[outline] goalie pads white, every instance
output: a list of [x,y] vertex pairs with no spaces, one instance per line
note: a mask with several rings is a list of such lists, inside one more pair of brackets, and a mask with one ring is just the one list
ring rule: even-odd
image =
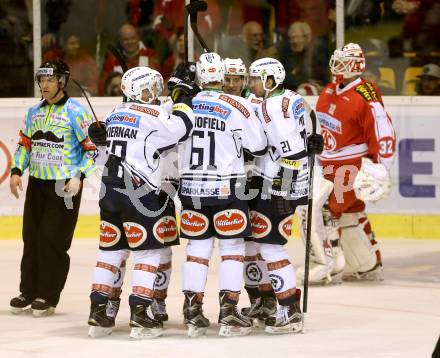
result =
[[357,198],[363,201],[370,202],[374,202],[388,197],[391,191],[391,180],[388,171],[384,165],[379,163],[374,163],[368,158],[363,157],[362,160],[362,165],[353,183],[353,187]]
[[376,251],[378,251],[378,247],[377,243],[373,244],[369,236],[364,229],[364,227],[368,222],[367,215],[363,212],[359,213],[343,213],[340,220],[341,230],[341,239],[346,263],[344,271],[344,276],[368,271],[374,268],[377,263]]
[[[328,228],[329,220],[324,220],[323,213],[323,207],[333,189],[333,183],[325,179],[319,171],[315,167],[316,173],[313,185],[314,190],[313,195],[312,226],[311,224],[311,264],[309,270],[309,282],[313,284],[328,283],[332,281],[331,274],[335,266],[335,260],[332,253],[332,248],[329,242],[329,236],[332,236],[332,232],[333,228]],[[299,209],[300,221],[299,219],[301,237],[304,243],[306,242],[307,222],[307,207],[304,206]],[[300,267],[297,271],[297,277],[299,281],[303,281],[304,277],[304,267]]]

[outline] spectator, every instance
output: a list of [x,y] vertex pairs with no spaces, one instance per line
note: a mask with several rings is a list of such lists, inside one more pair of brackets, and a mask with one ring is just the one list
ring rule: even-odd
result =
[[162,67],[162,74],[165,81],[167,81],[171,74],[173,70],[175,70],[177,66],[185,60],[184,55],[185,57],[184,28],[179,28],[174,35],[170,38],[172,52],[169,56],[165,61]]
[[[60,58],[69,66],[71,72],[70,77],[82,85],[85,90],[94,96],[98,94],[98,74],[96,61],[81,45],[80,37],[76,35],[71,35],[67,37],[61,52],[57,49],[53,49],[47,52],[44,57],[43,61]],[[72,83],[69,83],[66,88],[67,93],[71,96],[83,96],[78,87]]]
[[[127,64],[128,68],[131,68],[139,66],[146,66],[161,71],[157,57],[156,52],[152,49],[145,46],[142,41],[140,41],[138,30],[132,24],[123,24],[119,30],[119,41],[118,46],[122,56]],[[112,53],[108,53],[105,59],[101,75],[99,92],[101,96],[104,92],[104,84],[108,76],[113,72],[122,72],[122,68],[116,57]]]
[[32,70],[31,43],[32,29],[28,20],[28,16],[25,5],[15,1],[3,1],[0,5],[0,66],[2,69],[2,82],[0,88],[0,97],[20,97],[32,95],[33,85],[29,83],[29,78],[32,78]]
[[123,96],[123,93],[121,88],[121,84],[122,74],[118,72],[113,72],[107,77],[104,88],[105,89],[104,94],[106,96]]
[[382,80],[381,81],[379,68],[376,66],[368,66],[368,67],[363,74],[362,77],[363,78],[367,81],[375,84],[379,90],[381,95],[387,95],[385,96],[394,95],[399,95],[400,91],[399,93],[396,89],[391,88],[389,83],[385,83],[387,82]]
[[247,67],[254,61],[267,55],[264,51],[264,38],[262,25],[255,21],[249,21],[243,25],[241,37],[233,39],[228,43],[223,45],[222,54],[223,58],[229,57],[230,58],[241,58]]
[[416,85],[416,90],[418,95],[432,96],[436,96],[440,95],[440,67],[435,64],[428,64],[423,67],[422,74],[416,77],[420,79]]
[[327,50],[321,43],[313,40],[310,26],[305,22],[295,22],[290,25],[288,33],[288,41],[283,43],[278,55],[279,59],[283,64],[286,70],[286,77],[285,84],[286,88],[294,90],[302,83],[314,81],[322,84],[327,81],[327,72],[326,68],[328,63]]

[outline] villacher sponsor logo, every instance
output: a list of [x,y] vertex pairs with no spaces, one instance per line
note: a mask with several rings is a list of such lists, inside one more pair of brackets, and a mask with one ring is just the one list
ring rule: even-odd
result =
[[204,215],[200,213],[190,210],[184,210],[181,215],[181,229],[182,233],[188,236],[197,236],[201,235],[206,232],[208,228],[209,222],[208,218]]
[[100,246],[103,247],[110,247],[116,244],[119,240],[121,236],[121,232],[118,227],[106,221],[101,221],[100,226]]
[[159,242],[164,243],[174,241],[177,237],[177,226],[175,218],[171,216],[165,216],[155,223],[153,227],[153,232],[154,236]]
[[247,225],[247,219],[245,214],[243,211],[236,209],[232,209],[228,210],[222,211],[214,215],[213,221],[217,232],[224,235],[235,235],[242,232],[246,229]]
[[272,226],[269,218],[266,216],[256,211],[250,211],[250,217],[252,232],[253,237],[257,239],[260,238],[267,236],[270,232],[272,228]]
[[130,248],[136,248],[143,244],[146,241],[147,237],[147,233],[145,228],[141,225],[137,223],[131,222],[124,222],[123,225],[126,238]]

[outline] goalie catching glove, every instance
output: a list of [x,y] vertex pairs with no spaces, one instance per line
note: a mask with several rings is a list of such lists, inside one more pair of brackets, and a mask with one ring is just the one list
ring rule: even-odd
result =
[[386,167],[382,164],[378,163],[374,163],[368,158],[362,158],[362,164],[359,172],[354,181],[353,187],[357,198],[363,201],[370,202],[374,202],[388,197],[391,191],[391,181],[389,173]]

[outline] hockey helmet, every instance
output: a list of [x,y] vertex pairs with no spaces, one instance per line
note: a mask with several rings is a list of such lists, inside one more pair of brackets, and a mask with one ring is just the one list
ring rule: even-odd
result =
[[[121,82],[121,87],[122,91],[128,100],[141,102],[147,104],[151,103],[159,97],[163,91],[164,87],[162,75],[157,71],[148,67],[135,67],[128,70],[123,76]],[[146,101],[142,100],[142,93],[145,88],[150,92],[150,98]]]
[[56,76],[59,80],[60,88],[65,88],[69,79],[70,75],[70,69],[66,63],[59,59],[50,60],[43,63],[36,72],[35,77],[35,81],[39,84],[41,76]]
[[[249,77],[260,77],[263,87],[266,92],[270,92],[274,90],[283,83],[286,75],[285,70],[282,64],[277,60],[273,58],[263,58],[253,62],[249,69]],[[266,88],[266,82],[269,77],[274,77],[275,85],[272,89]]]
[[234,59],[230,58],[226,58],[225,60],[224,58],[225,70],[225,75],[247,76],[247,70],[245,65],[242,60],[242,59],[238,58]]
[[329,64],[331,72],[335,76],[337,81],[343,79],[347,79],[362,75],[365,70],[365,58],[363,52],[361,48],[358,44],[353,43],[349,43],[339,49],[336,49],[331,57]]
[[224,81],[225,70],[224,63],[220,56],[216,53],[212,52],[210,53],[205,53],[201,55],[196,65],[197,76],[198,80],[201,85],[214,82],[218,82],[223,83]]

